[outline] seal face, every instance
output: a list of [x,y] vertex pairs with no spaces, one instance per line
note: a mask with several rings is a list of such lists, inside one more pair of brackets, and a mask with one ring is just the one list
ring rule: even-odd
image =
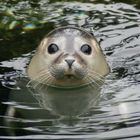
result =
[[61,87],[77,87],[88,84],[93,82],[100,81],[102,82],[105,75],[106,76],[109,72],[109,67],[106,61],[101,49],[94,36],[89,33],[83,29],[74,27],[67,26],[65,27],[58,28],[52,31],[47,35],[45,37],[41,42],[37,50],[28,67],[27,71],[29,78],[30,76],[31,81],[36,81],[39,83],[48,84],[46,85]]

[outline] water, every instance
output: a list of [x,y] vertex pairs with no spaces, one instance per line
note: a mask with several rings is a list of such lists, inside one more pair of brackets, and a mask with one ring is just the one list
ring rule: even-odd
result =
[[[104,1],[76,1],[63,2],[58,1],[52,2],[43,0],[39,1],[0,1],[0,73],[0,79],[1,83],[0,90],[0,139],[45,139],[52,140],[56,139],[63,140],[69,139],[70,140],[138,140],[140,139],[140,88],[140,18],[140,5],[139,1],[123,1]],[[71,120],[65,119],[61,120],[58,115],[53,114],[49,110],[45,110],[40,107],[35,99],[29,91],[25,87],[27,80],[23,78],[26,72],[26,67],[36,47],[44,35],[56,27],[71,24],[78,25],[76,24],[82,25],[86,17],[90,17],[89,23],[85,28],[89,31],[89,26],[93,27],[94,33],[102,48],[107,58],[109,64],[112,70],[106,79],[105,85],[101,89],[99,103],[88,110],[79,117]]]

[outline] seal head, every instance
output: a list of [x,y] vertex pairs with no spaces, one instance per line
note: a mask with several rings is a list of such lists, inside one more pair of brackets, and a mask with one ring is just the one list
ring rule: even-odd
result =
[[93,82],[100,81],[102,82],[104,77],[109,73],[109,67],[107,63],[103,53],[99,45],[94,36],[89,33],[83,29],[79,28],[66,26],[66,27],[57,28],[46,35],[44,39],[41,42],[39,46],[28,67],[27,72],[31,80],[40,83],[46,84],[50,86],[65,87],[63,88],[70,87],[78,87],[84,85],[86,85]]

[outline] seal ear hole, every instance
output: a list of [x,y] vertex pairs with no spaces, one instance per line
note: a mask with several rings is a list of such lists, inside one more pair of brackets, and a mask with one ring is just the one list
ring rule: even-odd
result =
[[91,46],[87,45],[89,44],[86,44],[82,45],[80,49],[84,54],[89,55],[90,55],[92,51]]
[[49,54],[53,54],[57,52],[59,49],[59,48],[56,44],[52,43],[54,44],[50,44],[48,47],[48,52]]

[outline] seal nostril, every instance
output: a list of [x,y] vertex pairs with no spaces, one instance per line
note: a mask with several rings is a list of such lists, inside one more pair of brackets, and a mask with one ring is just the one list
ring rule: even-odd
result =
[[68,59],[64,60],[66,61],[69,67],[70,69],[75,60],[73,59]]

